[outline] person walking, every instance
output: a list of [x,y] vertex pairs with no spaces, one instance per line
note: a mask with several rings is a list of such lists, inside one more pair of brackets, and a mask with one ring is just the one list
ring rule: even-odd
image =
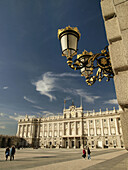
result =
[[10,150],[10,162],[13,158],[14,161],[15,150],[15,146],[12,146]]
[[10,150],[8,146],[5,151],[6,162],[8,159],[9,154]]
[[88,156],[88,160],[91,160],[91,155],[90,157],[91,152],[89,148],[89,146],[87,150]]
[[86,158],[86,151],[84,147],[83,149],[83,153],[82,157],[85,158]]

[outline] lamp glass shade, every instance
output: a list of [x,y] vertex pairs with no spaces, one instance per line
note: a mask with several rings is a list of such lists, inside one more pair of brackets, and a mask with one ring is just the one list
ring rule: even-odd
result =
[[70,50],[71,48],[73,51],[77,51],[77,37],[72,34],[69,34],[68,37],[68,44],[69,42],[68,46]]
[[61,44],[62,52],[66,50],[68,46],[67,45],[68,41],[67,43],[67,35],[65,34],[61,39]]

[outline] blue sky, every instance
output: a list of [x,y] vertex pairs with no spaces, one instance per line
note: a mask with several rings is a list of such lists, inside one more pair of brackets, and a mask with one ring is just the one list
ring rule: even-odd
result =
[[80,76],[80,72],[71,70],[66,63],[66,58],[61,56],[61,50],[59,41],[57,37],[57,32],[59,28],[63,28],[69,25],[73,27],[77,26],[81,34],[78,46],[78,54],[81,53],[85,49],[94,53],[100,52],[108,43],[106,37],[105,30],[100,7],[100,0],[32,0],[1,0],[0,3],[0,134],[15,135],[17,126],[17,120],[23,117],[27,114],[30,116],[48,116],[53,114],[58,115],[58,113],[62,114],[63,108],[63,102],[65,98],[67,100],[66,105],[67,109],[71,104],[73,99],[77,108],[80,104],[80,99],[82,96],[83,102],[83,106],[85,111],[94,109],[99,112],[100,107],[103,111],[108,107],[110,111],[114,107],[118,108],[113,80],[107,83],[104,79],[101,83],[97,82],[91,87],[86,84],[84,78]]

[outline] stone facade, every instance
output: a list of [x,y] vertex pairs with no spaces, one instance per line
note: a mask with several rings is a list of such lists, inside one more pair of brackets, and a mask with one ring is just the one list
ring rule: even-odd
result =
[[31,118],[30,120],[28,116],[24,119],[19,120],[18,125],[17,136],[20,137],[24,138],[32,147],[39,147],[46,148],[44,147],[69,148],[82,148],[87,145],[93,148],[102,147],[100,148],[119,147],[119,148],[123,147],[122,130],[120,120],[120,116],[119,111],[114,110],[110,111],[107,110],[103,112],[96,112],[94,111],[91,113],[88,112],[84,114],[82,106],[77,108],[73,104],[67,109],[64,108],[62,116],[58,116],[43,118]]
[[101,0],[101,7],[103,15],[106,31],[107,37],[109,44],[109,49],[112,66],[113,70],[115,74],[114,80],[115,84],[117,99],[119,104],[123,110],[123,112],[121,112],[121,116],[122,128],[124,140],[125,148],[128,149],[128,100],[128,44],[128,1],[126,0]]

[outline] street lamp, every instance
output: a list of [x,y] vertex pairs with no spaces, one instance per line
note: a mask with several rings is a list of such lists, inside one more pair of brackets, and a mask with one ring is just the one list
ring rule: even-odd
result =
[[68,61],[67,62],[67,63],[70,67],[71,68],[75,70],[81,70],[81,76],[84,76],[86,79],[87,84],[91,86],[92,85],[98,80],[100,82],[105,77],[108,79],[105,81],[109,81],[111,77],[112,79],[114,75],[114,74],[112,70],[108,48],[107,46],[100,52],[102,53],[93,54],[92,52],[88,52],[85,50],[81,53],[83,54],[78,54],[76,58],[73,60],[72,60],[74,55],[75,56],[77,53],[77,46],[81,35],[77,27],[71,27],[69,26],[63,29],[58,29],[58,39],[60,40],[62,51],[62,56],[66,56]]

